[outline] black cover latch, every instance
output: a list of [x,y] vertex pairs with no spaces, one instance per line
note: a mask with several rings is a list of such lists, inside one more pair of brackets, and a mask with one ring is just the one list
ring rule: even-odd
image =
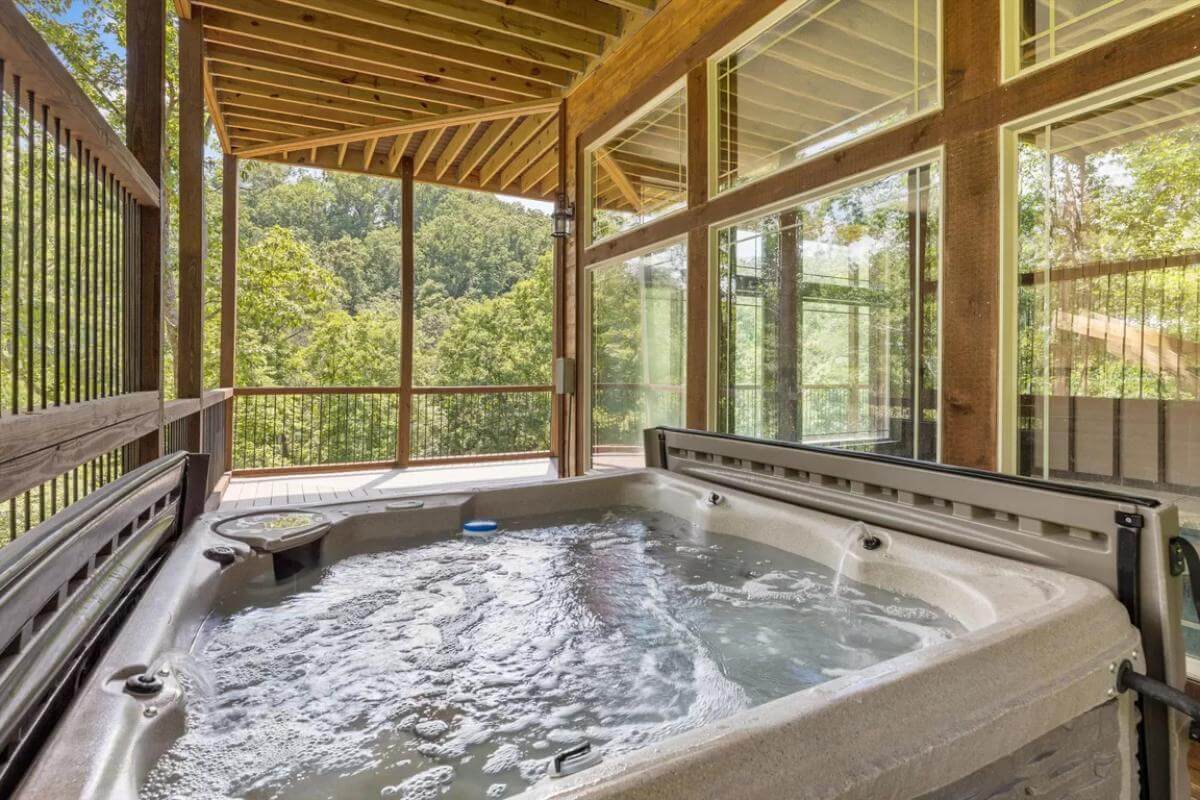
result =
[[1141,530],[1144,526],[1144,518],[1142,514],[1131,512],[1115,511],[1115,521],[1118,526]]

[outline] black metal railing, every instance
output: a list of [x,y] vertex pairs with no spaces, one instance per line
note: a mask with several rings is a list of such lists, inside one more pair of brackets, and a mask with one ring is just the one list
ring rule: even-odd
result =
[[488,386],[484,387],[423,387],[414,389],[411,424],[411,452],[409,463],[492,460],[504,457],[548,455],[551,449],[550,430],[552,386]]

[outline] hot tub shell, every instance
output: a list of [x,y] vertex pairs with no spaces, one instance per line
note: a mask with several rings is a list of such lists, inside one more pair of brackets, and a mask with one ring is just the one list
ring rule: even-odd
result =
[[[542,781],[520,797],[937,798],[1020,795],[1028,788],[1045,797],[1135,798],[1144,784],[1154,797],[1186,797],[1184,718],[1116,690],[1116,672],[1123,661],[1180,686],[1184,667],[1178,632],[1179,585],[1166,574],[1166,541],[1173,533],[1173,510],[1137,501],[954,471],[943,471],[807,448],[790,448],[678,431],[652,431],[648,469],[534,485],[407,495],[422,505],[392,510],[393,498],[322,506],[333,523],[315,545],[324,564],[359,553],[404,547],[413,537],[458,531],[464,521],[627,505],[666,511],[709,530],[770,544],[834,567],[842,560],[848,522],[865,519],[883,542],[875,551],[852,546],[842,568],[853,579],[913,596],[949,611],[967,630],[958,637],[820,684],[561,779]],[[185,727],[187,698],[173,671],[219,597],[241,583],[274,570],[290,552],[270,553],[214,533],[219,513],[192,521],[26,776],[16,797],[136,798],[140,781]],[[1121,535],[1114,513],[1139,517],[1136,607],[1118,599],[1121,580]],[[150,698],[124,691],[126,678],[147,671],[162,675],[164,689]],[[227,565],[204,555],[211,547],[233,547],[237,560]]]

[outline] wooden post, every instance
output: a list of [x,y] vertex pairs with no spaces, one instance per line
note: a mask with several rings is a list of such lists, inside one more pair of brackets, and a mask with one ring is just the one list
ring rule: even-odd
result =
[[797,367],[799,327],[799,300],[797,294],[800,266],[800,245],[803,239],[797,228],[800,216],[793,207],[780,214],[780,273],[776,351],[776,381],[777,437],[786,441],[802,441],[804,431],[800,425],[800,378]]
[[[689,229],[687,244],[687,340],[685,415],[687,428],[708,429],[709,279],[709,234],[707,226],[697,225]],[[702,63],[689,71],[687,78],[687,117],[688,163],[687,184],[688,206],[692,210],[704,205],[708,196],[708,112],[707,65]]]
[[[945,208],[955,215],[954,224],[943,224],[944,235],[942,305],[942,343],[942,424],[941,461],[959,466],[993,469],[997,460],[997,385],[999,377],[999,264],[1000,240],[999,199],[999,135],[995,126],[976,131],[949,131],[945,147]],[[979,4],[970,0],[946,0],[944,14],[944,40],[945,100],[947,107],[962,105],[997,88],[1000,76],[999,4]]]
[[[565,317],[566,309],[565,270],[569,253],[568,238],[556,238],[553,243],[554,263],[553,267],[552,358],[556,361],[565,355]],[[566,411],[568,396],[555,392],[552,397],[551,420],[551,452],[556,464],[558,477],[566,477],[568,473],[567,458],[569,447],[566,443]],[[565,99],[560,106],[557,120],[558,132],[558,162],[557,169],[558,191],[564,203],[569,198],[567,161],[568,151],[567,112]]]
[[[222,255],[220,345],[220,387],[229,389],[235,385],[237,318],[237,284],[239,197],[239,169],[237,157],[226,153],[223,159],[222,190]],[[235,400],[231,397],[225,402],[226,436],[226,472],[232,471],[234,408]]]
[[415,274],[413,238],[414,234],[414,173],[412,159],[405,157],[401,164],[402,196],[402,233],[401,292],[402,299],[400,396],[398,400],[397,463],[400,467],[406,467],[410,461],[411,449],[411,427],[413,375],[414,295],[415,291],[414,278]]
[[159,192],[160,208],[139,205],[140,260],[139,271],[140,295],[138,302],[138,338],[140,345],[140,363],[137,370],[138,390],[159,392],[159,423],[154,431],[141,437],[136,444],[136,461],[140,464],[155,460],[161,453],[162,388],[161,373],[162,299],[161,276],[164,244],[162,204],[164,148],[165,4],[159,0],[126,0],[127,45],[126,50],[126,119],[128,148],[153,180]]
[[[179,244],[178,343],[176,365],[176,388],[179,399],[200,397],[203,389],[203,319],[205,251],[204,176],[204,104],[202,24],[198,14],[190,19],[181,19],[179,23]],[[198,413],[184,428],[183,447],[192,453],[201,450],[201,420],[203,415]]]

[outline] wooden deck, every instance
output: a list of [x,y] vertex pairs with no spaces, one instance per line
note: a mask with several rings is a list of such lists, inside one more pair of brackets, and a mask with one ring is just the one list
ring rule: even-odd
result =
[[554,462],[549,459],[529,460],[480,464],[305,474],[289,476],[238,478],[231,480],[221,500],[220,507],[222,511],[385,496],[420,489],[438,489],[455,485],[493,485],[556,478],[557,472]]

